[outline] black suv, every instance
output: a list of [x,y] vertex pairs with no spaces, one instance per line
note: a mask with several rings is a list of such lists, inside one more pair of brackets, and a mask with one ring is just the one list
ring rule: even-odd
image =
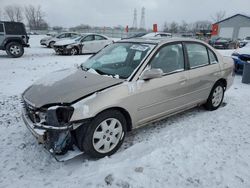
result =
[[0,21],[0,50],[6,50],[7,54],[11,57],[17,58],[22,56],[24,52],[24,47],[29,47],[29,46],[28,42],[29,38],[26,32],[24,24],[19,22],[6,22]]

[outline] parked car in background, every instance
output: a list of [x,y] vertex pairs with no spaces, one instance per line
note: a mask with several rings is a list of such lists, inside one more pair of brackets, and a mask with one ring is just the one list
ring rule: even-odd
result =
[[53,46],[55,43],[56,42],[63,39],[72,39],[76,38],[80,36],[80,34],[72,32],[64,32],[66,33],[61,33],[54,36],[49,36],[44,38],[40,40],[40,44],[45,46],[48,47],[53,48]]
[[142,38],[146,38],[157,37],[172,37],[172,34],[171,33],[161,32],[150,32],[152,33],[147,33],[147,34],[142,36]]
[[39,80],[22,93],[23,105],[23,119],[29,129],[46,147],[53,155],[62,154],[77,147],[83,152],[94,158],[98,158],[111,155],[119,149],[125,137],[127,132],[161,119],[197,106],[204,105],[209,110],[217,110],[223,101],[224,93],[232,84],[234,77],[234,65],[231,57],[222,57],[219,53],[204,42],[198,40],[179,38],[159,38],[153,39],[141,38],[118,41],[108,46],[90,58],[80,66],[76,68],[57,71]]
[[145,32],[141,32],[139,33],[133,34],[126,37],[122,38],[122,40],[125,39],[138,38],[143,36],[149,33]]
[[24,53],[24,47],[29,47],[28,41],[29,43],[29,38],[26,32],[25,26],[23,23],[17,22],[6,22],[0,21],[0,50],[5,50],[8,55],[9,56],[14,58],[21,57]]
[[243,39],[240,46],[243,47],[247,44],[250,43],[250,37],[247,37]]
[[74,55],[90,53],[96,53],[113,42],[114,41],[106,36],[98,34],[93,34],[89,33],[91,34],[82,34],[82,36],[74,39],[69,39],[61,40],[55,43],[53,47],[56,53],[60,54],[69,55]]
[[248,43],[243,47],[238,49],[233,52],[232,57],[234,61],[235,65],[235,72],[240,73],[242,73],[243,72],[244,64],[248,62],[246,61],[250,61],[250,43]]
[[238,42],[236,41],[231,40],[233,39],[218,37],[213,37],[209,40],[209,44],[215,48],[218,49],[234,49],[238,47],[236,46],[239,46]]

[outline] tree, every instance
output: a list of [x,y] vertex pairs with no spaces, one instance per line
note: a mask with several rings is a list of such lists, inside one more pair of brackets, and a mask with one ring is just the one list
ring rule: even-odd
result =
[[188,31],[188,24],[184,21],[182,21],[181,25],[179,27],[179,31],[184,33]]
[[36,7],[32,5],[28,5],[30,6],[25,7],[25,16],[27,20],[29,26],[31,30],[44,30],[48,29],[48,25],[46,21],[44,20],[45,14],[42,12],[41,7],[42,6],[38,6]]
[[203,21],[196,21],[193,26],[193,30],[196,32],[198,32],[202,30],[210,30],[211,28],[212,23],[209,21],[205,20]]
[[174,22],[173,21],[170,25],[169,31],[172,33],[178,33],[178,23]]
[[169,26],[167,22],[165,22],[163,28],[163,32],[170,32]]
[[63,27],[59,26],[55,26],[52,28],[54,31],[58,31],[59,32],[63,30]]
[[220,12],[216,12],[214,16],[211,16],[213,21],[216,22],[218,22],[224,19],[226,15],[226,12],[224,11],[218,11]]
[[23,12],[22,12],[23,10],[21,6],[15,5],[8,5],[10,6],[6,6],[4,10],[5,14],[8,20],[9,19],[11,21],[21,22],[23,19]]

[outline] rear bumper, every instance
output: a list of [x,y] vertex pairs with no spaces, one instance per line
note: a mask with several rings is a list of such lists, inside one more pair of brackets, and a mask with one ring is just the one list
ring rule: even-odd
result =
[[24,47],[30,47],[30,45],[28,44],[23,44]]

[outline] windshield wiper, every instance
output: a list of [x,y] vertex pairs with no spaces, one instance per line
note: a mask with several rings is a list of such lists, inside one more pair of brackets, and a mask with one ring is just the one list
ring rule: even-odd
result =
[[110,75],[108,74],[107,73],[102,71],[99,69],[94,69],[98,74],[103,75]]

